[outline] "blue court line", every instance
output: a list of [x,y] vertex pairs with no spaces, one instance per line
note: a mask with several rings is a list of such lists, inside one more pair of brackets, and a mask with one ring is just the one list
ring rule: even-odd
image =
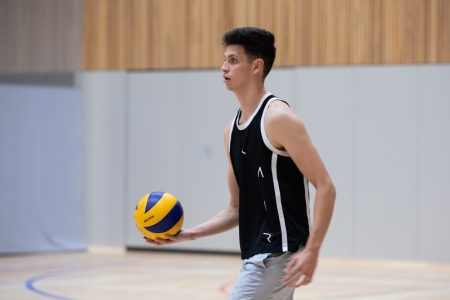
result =
[[[34,287],[34,283],[40,280],[48,278],[53,277],[64,275],[78,270],[86,269],[82,267],[75,267],[69,269],[53,271],[40,274],[27,280],[25,283],[26,288],[32,292],[36,293],[45,297],[58,300],[75,300],[74,298],[70,298],[49,293],[45,292]],[[117,263],[106,263],[87,267],[87,269],[95,268],[99,267],[110,266],[124,265],[125,264],[129,265],[131,263],[124,263],[121,262]]]
[[71,270],[55,271],[49,272],[38,275],[29,279],[25,282],[25,287],[26,285],[27,289],[40,295],[44,296],[48,298],[60,300],[74,300],[73,298],[69,298],[45,292],[34,287],[34,283],[39,280],[46,279],[46,278],[58,276],[66,274],[71,272],[74,269],[69,269]]

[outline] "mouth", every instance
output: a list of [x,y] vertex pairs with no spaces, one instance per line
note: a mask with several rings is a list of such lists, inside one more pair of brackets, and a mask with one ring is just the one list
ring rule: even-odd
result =
[[223,82],[226,83],[230,81],[230,78],[224,75],[223,78],[224,78]]

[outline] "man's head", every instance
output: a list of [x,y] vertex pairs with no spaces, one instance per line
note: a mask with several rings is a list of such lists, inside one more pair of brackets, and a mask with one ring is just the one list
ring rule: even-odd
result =
[[264,61],[263,78],[264,80],[272,68],[276,54],[276,49],[274,46],[275,38],[273,34],[266,30],[253,27],[243,27],[241,28],[236,28],[224,34],[222,42],[225,47],[232,45],[238,45],[243,47],[249,63],[259,58]]

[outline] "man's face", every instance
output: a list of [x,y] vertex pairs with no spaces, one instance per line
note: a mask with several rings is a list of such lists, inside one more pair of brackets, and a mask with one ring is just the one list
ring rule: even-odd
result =
[[225,60],[221,68],[223,75],[224,80],[222,81],[225,83],[228,90],[237,90],[241,87],[246,85],[251,75],[251,63],[249,63],[243,47],[239,45],[229,45],[226,49],[224,54]]

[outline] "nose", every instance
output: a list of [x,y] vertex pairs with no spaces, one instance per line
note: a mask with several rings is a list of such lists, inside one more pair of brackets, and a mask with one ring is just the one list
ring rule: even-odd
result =
[[223,65],[222,63],[221,71],[225,73],[229,72],[228,71],[227,61],[224,61]]

